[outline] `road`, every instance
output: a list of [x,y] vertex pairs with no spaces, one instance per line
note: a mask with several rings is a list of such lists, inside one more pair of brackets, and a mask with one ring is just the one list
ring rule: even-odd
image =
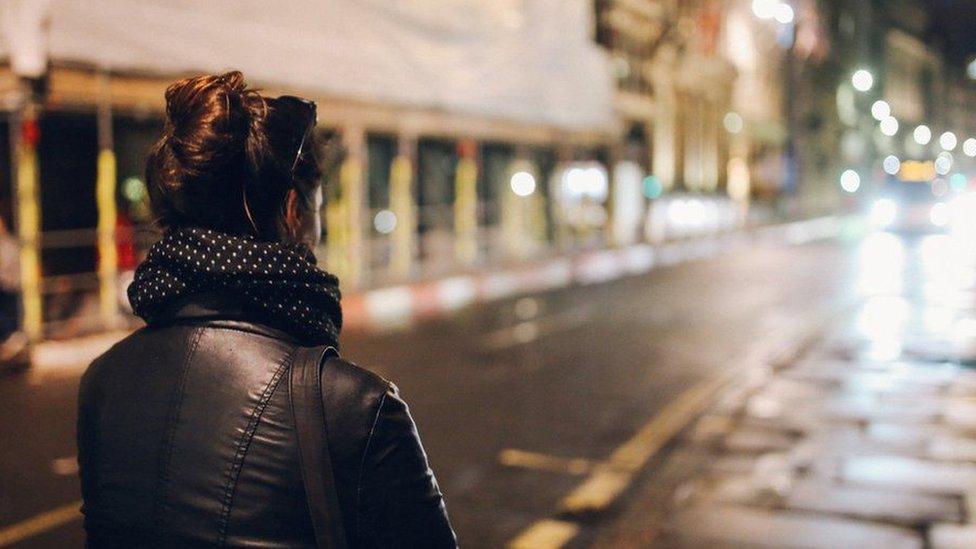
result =
[[[794,246],[770,243],[741,247],[707,259],[656,269],[645,275],[597,285],[578,287],[472,307],[448,319],[431,321],[391,334],[347,333],[343,336],[344,356],[395,381],[410,404],[463,546],[500,547],[540,520],[554,516],[561,498],[581,484],[590,463],[601,462],[689,389],[736,367],[735,359],[781,325],[799,323],[829,310],[849,296],[856,267],[854,245],[825,242]],[[78,483],[71,466],[73,455],[74,397],[82,365],[57,371],[4,377],[0,381],[0,529],[78,500]],[[70,521],[20,542],[17,547],[78,547],[82,539],[79,521]],[[57,514],[40,516],[61,523]]]

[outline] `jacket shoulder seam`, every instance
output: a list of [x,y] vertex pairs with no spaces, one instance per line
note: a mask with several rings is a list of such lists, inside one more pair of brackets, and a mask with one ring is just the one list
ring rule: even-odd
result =
[[226,480],[220,520],[220,544],[224,546],[229,530],[230,514],[232,510],[237,483],[243,463],[263,413],[280,382],[283,377],[283,373],[289,368],[294,358],[294,349],[283,358],[283,359],[262,392],[261,396],[256,404],[252,408],[245,428],[238,440],[235,455],[225,474]]
[[381,413],[386,401],[387,395],[391,385],[390,382],[386,382],[386,389],[381,393],[377,407],[370,428],[361,458],[357,476],[356,489],[356,506],[357,510],[356,517],[356,528],[358,533],[360,525],[360,512],[362,505],[362,489],[363,479],[365,472],[365,464],[370,451],[374,434],[378,425]]
[[168,424],[159,463],[159,477],[157,485],[152,523],[158,527],[163,526],[159,523],[165,515],[163,510],[169,489],[169,476],[172,459],[173,441],[181,412],[186,382],[192,357],[195,353],[203,332],[199,327],[192,332],[191,341],[185,352],[176,394],[172,403],[170,411],[167,417]]

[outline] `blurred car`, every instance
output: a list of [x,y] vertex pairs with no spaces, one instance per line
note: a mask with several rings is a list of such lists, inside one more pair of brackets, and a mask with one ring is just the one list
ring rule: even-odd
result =
[[902,233],[932,233],[945,231],[949,223],[950,213],[948,203],[933,192],[933,184],[895,180],[886,181],[885,187],[879,195],[869,206],[868,217],[873,227],[880,230]]

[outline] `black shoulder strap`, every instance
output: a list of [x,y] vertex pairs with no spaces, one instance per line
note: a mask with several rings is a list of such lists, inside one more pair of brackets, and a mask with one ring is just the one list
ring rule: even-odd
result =
[[309,509],[318,549],[345,549],[347,545],[338,500],[327,436],[321,382],[321,369],[330,357],[339,355],[336,350],[329,346],[301,347],[296,350],[289,374],[290,403],[298,438],[300,465]]

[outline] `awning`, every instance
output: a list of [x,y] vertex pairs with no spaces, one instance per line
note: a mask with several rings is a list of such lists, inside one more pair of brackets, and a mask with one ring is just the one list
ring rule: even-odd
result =
[[582,130],[607,129],[613,124],[613,83],[607,55],[591,40],[592,11],[589,0],[207,0],[6,0],[0,4],[0,57],[8,59],[14,71],[23,76],[38,76],[49,58],[53,63],[78,63],[112,71],[163,74],[241,70],[250,81],[260,85],[316,91],[349,98],[461,112]]

